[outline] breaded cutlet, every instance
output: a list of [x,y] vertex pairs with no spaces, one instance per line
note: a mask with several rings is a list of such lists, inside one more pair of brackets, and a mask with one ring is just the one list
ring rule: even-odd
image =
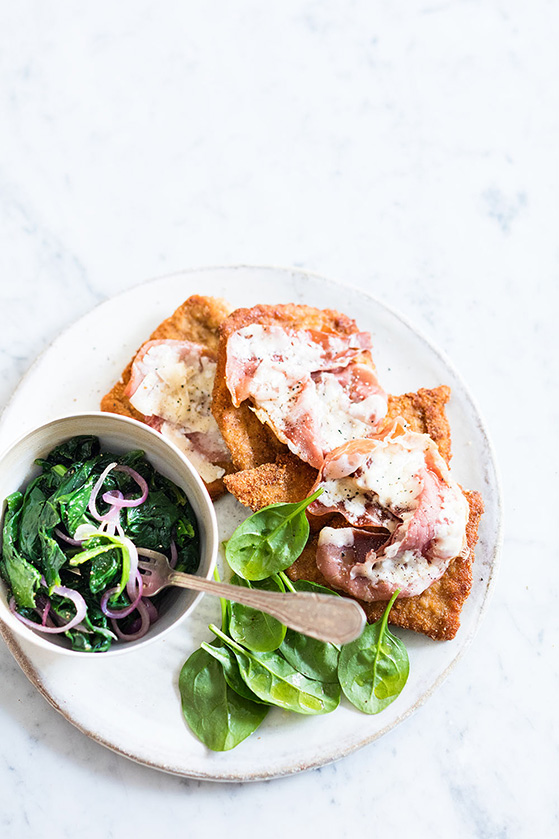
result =
[[[342,336],[357,334],[359,330],[354,320],[336,311],[295,304],[279,304],[275,305],[259,305],[249,309],[243,308],[235,310],[222,324],[212,405],[212,411],[237,469],[244,470],[275,462],[277,457],[289,454],[289,448],[278,439],[270,427],[260,421],[251,408],[248,400],[235,407],[226,380],[227,344],[230,336],[239,329],[254,324],[265,326],[281,326],[285,328],[319,331]],[[373,366],[370,357],[363,354],[364,363]]]
[[[194,295],[186,300],[146,338],[146,342],[160,340],[175,340],[190,341],[201,345],[207,349],[207,354],[216,359],[219,342],[219,328],[232,309],[224,299]],[[134,408],[125,394],[127,386],[130,380],[135,353],[123,372],[120,379],[101,400],[101,410],[134,418],[142,422],[146,422],[146,417]],[[214,500],[225,492],[224,479],[220,478],[206,485],[211,496]],[[227,470],[231,470],[231,463],[219,462],[218,465]]]
[[[391,624],[425,634],[434,639],[451,640],[458,630],[461,610],[470,591],[472,579],[472,566],[479,522],[483,509],[480,493],[464,491],[470,510],[466,536],[469,551],[467,557],[456,557],[439,580],[434,583],[420,595],[397,600],[390,613],[389,620]],[[227,476],[225,482],[228,489],[242,503],[256,510],[271,503],[294,502],[308,496],[319,473],[289,453],[288,457],[279,458],[274,462]],[[443,457],[448,464],[451,456],[450,430],[444,407],[450,396],[450,389],[444,385],[433,389],[422,389],[417,392],[389,397],[387,420],[400,415],[414,432],[429,434],[436,442]],[[319,530],[326,524],[331,527],[346,526],[343,518],[336,514],[328,519],[311,517],[311,536],[305,550],[287,572],[292,579],[305,579],[329,586],[316,566],[316,552]],[[386,601],[366,602],[360,601],[369,621],[378,620],[386,607]]]

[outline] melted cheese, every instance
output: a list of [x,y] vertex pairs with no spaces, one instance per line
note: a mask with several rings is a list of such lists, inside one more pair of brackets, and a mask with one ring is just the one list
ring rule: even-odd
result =
[[[437,579],[434,563],[448,562],[464,549],[465,531],[469,513],[468,503],[439,453],[435,443],[428,435],[408,431],[393,438],[388,434],[385,439],[369,439],[343,447],[326,459],[319,485],[324,491],[310,509],[315,514],[337,510],[353,525],[380,524],[379,506],[396,518],[381,522],[393,535],[378,558],[373,550],[367,562],[356,565],[353,575],[366,576],[373,582],[389,577],[402,583],[406,580],[408,590],[410,577]],[[342,536],[326,527],[321,534],[319,545],[336,547]],[[329,479],[329,472],[336,476]]]
[[318,503],[333,507],[341,504],[348,515],[348,521],[354,521],[361,516],[365,515],[367,499],[373,494],[377,497],[380,505],[394,512],[414,509],[421,490],[421,472],[425,467],[424,451],[420,448],[405,448],[398,441],[377,441],[373,453],[367,460],[365,465],[356,470],[355,474],[343,478],[323,481],[320,485],[324,490]]
[[134,360],[128,398],[134,408],[150,418],[149,422],[176,445],[190,460],[204,481],[209,484],[222,477],[226,471],[217,463],[230,461],[230,455],[211,411],[211,398],[216,368],[216,362],[204,354],[202,346],[185,341],[163,340],[150,342],[143,347]]
[[141,362],[144,374],[142,381],[130,399],[131,405],[146,416],[156,416],[182,427],[186,431],[204,433],[217,430],[217,425],[211,411],[211,397],[216,367],[216,362],[205,356],[192,354],[184,355],[177,343],[159,342],[153,344],[144,355]]
[[[258,418],[272,427],[277,437],[302,459],[318,467],[322,464],[323,455],[349,440],[356,439],[369,435],[375,423],[384,417],[387,409],[387,398],[376,380],[372,368],[356,361],[364,349],[369,347],[369,337],[364,334],[340,336],[254,324],[240,329],[229,338],[227,350],[227,383],[235,406],[250,397]],[[366,369],[368,382],[363,376],[358,388],[352,386],[351,365],[356,369]]]
[[349,528],[338,528],[324,527],[320,532],[318,542],[319,545],[327,545],[339,548],[346,548],[352,546],[354,542],[353,530]]
[[392,559],[385,554],[377,564],[377,558],[373,551],[367,561],[354,565],[350,572],[350,578],[365,577],[374,586],[390,581],[392,587],[406,593],[407,597],[417,595],[442,576],[439,567],[430,563],[428,559],[411,551],[407,551]]
[[173,442],[186,456],[191,462],[204,481],[209,484],[225,475],[225,470],[221,467],[212,463],[198,450],[194,446],[189,438],[176,426],[168,422],[164,422],[161,428],[161,434],[165,437]]

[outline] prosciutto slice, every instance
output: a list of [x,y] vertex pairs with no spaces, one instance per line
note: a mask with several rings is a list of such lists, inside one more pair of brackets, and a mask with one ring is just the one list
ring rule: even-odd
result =
[[218,464],[230,461],[230,455],[211,412],[211,398],[216,367],[215,357],[203,346],[192,342],[168,339],[148,342],[142,346],[132,363],[131,375],[125,394],[134,408],[144,415],[148,424],[170,439],[187,455],[205,482],[210,483],[223,476],[225,470]]
[[345,442],[372,434],[387,412],[387,396],[379,384],[370,356],[371,342],[369,333],[357,333],[345,336],[312,330],[300,330],[268,325],[252,324],[236,331],[229,338],[227,346],[226,381],[235,407],[247,399],[261,421],[271,427],[278,438],[300,458],[316,468],[321,468],[325,454]]
[[[417,596],[443,575],[451,560],[466,549],[465,535],[469,512],[468,504],[459,486],[453,479],[433,440],[427,435],[406,430],[399,421],[374,438],[347,443],[327,456],[316,485],[323,488],[323,493],[308,509],[312,515],[340,512],[351,527],[323,528],[319,537],[316,562],[320,571],[333,586],[366,601],[385,600],[399,589],[401,597]],[[378,527],[386,528],[384,539],[379,537]],[[376,528],[376,533],[365,528]]]

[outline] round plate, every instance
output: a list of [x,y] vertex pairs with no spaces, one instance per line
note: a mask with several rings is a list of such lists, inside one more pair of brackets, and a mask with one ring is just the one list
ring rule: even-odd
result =
[[[101,304],[59,336],[28,371],[4,412],[0,426],[0,448],[4,448],[25,431],[60,415],[98,409],[101,398],[119,377],[134,352],[156,326],[192,293],[225,297],[235,306],[292,302],[337,309],[356,319],[360,329],[372,332],[374,357],[382,385],[393,394],[446,384],[453,390],[448,412],[453,442],[453,474],[464,487],[481,491],[485,504],[476,554],[472,592],[465,605],[460,629],[454,641],[438,642],[399,629],[410,656],[410,678],[401,695],[378,716],[363,715],[345,702],[330,716],[307,717],[272,709],[259,730],[232,752],[210,753],[190,732],[182,717],[177,683],[181,665],[202,640],[211,640],[208,623],[219,620],[219,600],[206,596],[190,620],[148,649],[111,659],[93,655],[78,661],[38,649],[13,637],[4,626],[0,628],[9,647],[29,679],[58,711],[87,735],[115,751],[141,763],[179,775],[212,780],[256,780],[297,772],[333,761],[380,737],[414,711],[442,681],[474,636],[493,584],[501,533],[500,493],[491,446],[474,402],[460,378],[440,352],[398,315],[361,291],[301,271],[243,266],[189,271],[146,282]],[[221,539],[226,539],[247,512],[229,495],[216,503]]]

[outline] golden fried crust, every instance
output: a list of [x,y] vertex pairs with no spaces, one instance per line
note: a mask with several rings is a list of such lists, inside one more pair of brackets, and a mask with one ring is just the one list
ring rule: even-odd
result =
[[404,394],[400,396],[389,396],[387,416],[385,421],[394,419],[400,415],[404,418],[412,431],[429,434],[436,443],[443,458],[449,464],[451,457],[451,440],[450,427],[446,415],[445,406],[449,399],[451,392],[449,386],[440,386],[433,389],[420,388],[417,392]]
[[223,478],[227,489],[244,505],[255,511],[271,504],[285,502],[295,502],[308,497],[317,477],[317,470],[300,460],[290,452],[278,456],[275,463],[267,463],[253,469],[243,470]]
[[[225,482],[227,488],[242,504],[255,510],[276,502],[294,503],[308,496],[318,476],[318,471],[309,466],[283,447],[283,453],[275,456],[274,462],[268,462],[254,468],[248,468],[226,477]],[[431,390],[421,389],[416,393],[410,393],[399,396],[389,396],[387,419],[391,420],[398,416],[402,417],[409,425],[411,430],[428,434],[434,439],[447,463],[450,459],[450,431],[445,412],[445,405],[450,395],[450,389],[444,385]],[[320,517],[320,522],[326,525],[326,518]]]
[[[469,554],[467,558],[458,557],[453,560],[442,577],[419,596],[397,600],[391,611],[390,623],[425,634],[434,639],[447,640],[454,637],[458,629],[461,610],[470,590],[472,577],[472,566],[479,522],[483,509],[482,497],[476,492],[464,492],[471,509],[466,531]],[[449,462],[451,444],[449,427],[445,412],[445,405],[450,395],[450,389],[446,385],[431,390],[422,389],[415,393],[389,397],[388,418],[403,417],[413,431],[429,434],[436,442],[445,460]],[[315,559],[319,530],[324,526],[347,526],[344,519],[337,514],[333,517],[310,517],[312,535],[302,554],[287,572],[292,579],[307,579],[328,587],[328,583],[317,568]],[[250,483],[250,508],[257,509],[270,502],[265,500],[269,491],[262,488],[259,481],[260,469],[244,479],[242,471],[228,479],[228,489],[245,504]],[[274,501],[296,501],[306,497],[311,487],[297,485],[296,474],[302,463],[296,459],[283,463],[281,485],[286,494],[281,498],[279,492],[274,495]],[[386,601],[369,603],[361,602],[369,621],[377,620],[386,608]],[[280,473],[277,464],[268,464],[267,478]]]
[[[442,577],[418,596],[396,600],[389,615],[389,624],[425,634],[435,640],[449,640],[455,637],[460,623],[460,614],[464,603],[470,592],[472,581],[472,566],[479,522],[483,509],[483,503],[479,492],[464,492],[470,508],[470,513],[465,534],[470,554],[465,558],[459,556],[453,560]],[[327,587],[331,587],[317,568],[315,560],[319,532],[313,534],[299,559],[290,567],[287,573],[294,580],[300,579],[311,580]],[[358,601],[365,611],[369,622],[376,621],[382,616],[388,601],[365,602]]]
[[238,407],[234,406],[225,379],[228,339],[237,330],[254,323],[320,331],[344,335],[354,334],[359,331],[354,321],[345,315],[332,310],[323,310],[303,305],[289,304],[271,306],[261,305],[248,309],[237,309],[222,323],[215,383],[213,392],[212,411],[231,454],[235,466],[240,470],[249,470],[265,464],[274,464],[278,455],[285,455],[289,451],[268,426],[261,423],[249,406],[248,402],[244,402]]
[[[230,305],[223,299],[193,295],[178,307],[175,312],[155,329],[147,340],[187,340],[200,344],[206,348],[208,356],[215,358],[219,342],[219,327],[231,310]],[[124,394],[130,379],[135,354],[123,371],[121,378],[101,400],[101,410],[130,417],[142,422],[146,422],[146,417],[134,408]],[[206,485],[211,497],[215,499],[225,492],[223,478]],[[231,464],[219,463],[222,468],[231,469]]]

